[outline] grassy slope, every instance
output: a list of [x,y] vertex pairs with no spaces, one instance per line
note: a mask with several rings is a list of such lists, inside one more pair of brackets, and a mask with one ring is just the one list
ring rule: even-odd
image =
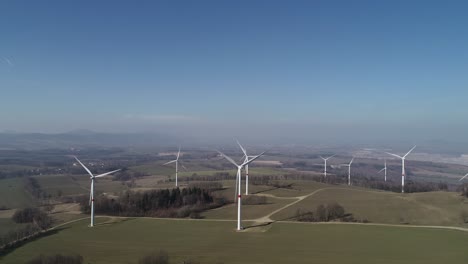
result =
[[133,219],[116,223],[101,224],[93,229],[86,227],[87,221],[77,222],[53,235],[41,238],[17,249],[4,257],[0,261],[5,264],[14,263],[23,263],[34,256],[41,254],[70,254],[75,253],[83,255],[86,263],[136,263],[140,256],[162,249],[167,250],[172,259],[171,263],[180,263],[187,258],[191,258],[202,263],[299,263],[386,264],[407,263],[416,264],[420,263],[429,264],[449,263],[454,264],[468,263],[468,233],[458,231],[417,228],[345,225],[275,223],[267,232],[248,232],[236,233],[233,229],[235,222],[189,221],[179,221],[144,219]]
[[18,224],[14,222],[11,218],[0,218],[0,236],[8,232],[9,231],[11,231],[21,227],[25,225],[26,224]]
[[19,208],[26,207],[34,205],[34,201],[32,196],[26,191],[25,192],[23,184],[24,178],[9,178],[0,180],[0,206],[5,206],[8,208]]
[[461,216],[462,212],[468,212],[468,203],[456,193],[444,192],[437,192],[406,194],[376,191],[356,188],[351,188],[336,186],[329,189],[325,189],[306,199],[274,215],[272,218],[277,220],[290,218],[294,215],[297,209],[315,211],[317,205],[333,202],[337,202],[343,206],[347,212],[352,213],[357,219],[367,219],[372,222],[397,224],[406,223],[424,225],[437,225],[466,226]]
[[[254,219],[262,217],[283,206],[284,206],[294,200],[285,200],[274,198],[267,197],[267,204],[257,205],[242,205],[242,219]],[[213,210],[202,213],[202,216],[209,219],[229,219],[233,220],[237,219],[237,204],[229,204],[229,205]]]
[[[42,176],[35,176],[39,183],[42,190],[51,195],[56,196],[58,190],[62,190],[62,194],[65,195],[88,194],[90,186],[90,180],[88,176],[82,175],[71,176],[65,175],[44,175]],[[96,180],[95,185],[95,190],[97,193],[102,192],[108,192],[115,193],[127,188],[118,181],[112,181],[110,176],[109,178],[104,177]]]

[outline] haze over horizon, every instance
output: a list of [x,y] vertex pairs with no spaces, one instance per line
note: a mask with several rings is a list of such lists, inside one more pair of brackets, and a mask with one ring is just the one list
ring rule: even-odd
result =
[[285,141],[311,138],[329,140],[355,141],[376,140],[446,140],[466,142],[468,105],[465,101],[468,96],[468,28],[468,3],[461,1],[380,1],[297,1],[293,4],[277,1],[201,1],[197,2],[143,1],[138,3],[106,1],[52,1],[42,2],[20,1],[1,1],[0,30],[3,34],[0,46],[0,130],[54,133],[80,129],[104,132],[158,132],[205,139],[234,137]]

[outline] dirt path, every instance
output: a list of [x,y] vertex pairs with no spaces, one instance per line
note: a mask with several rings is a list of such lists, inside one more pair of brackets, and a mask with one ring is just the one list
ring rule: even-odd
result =
[[249,220],[258,223],[270,223],[275,221],[270,218],[270,217],[275,214],[299,202],[323,190],[327,189],[328,188],[323,188],[314,191],[307,195],[296,197],[279,197],[269,194],[263,194],[263,196],[273,197],[279,199],[294,199],[296,200],[276,210],[265,216],[255,219]]

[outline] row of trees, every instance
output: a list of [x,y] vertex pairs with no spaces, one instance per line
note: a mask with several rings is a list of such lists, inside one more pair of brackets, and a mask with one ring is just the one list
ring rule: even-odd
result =
[[55,255],[48,256],[42,255],[34,258],[27,262],[27,264],[82,264],[83,262],[83,257],[80,255],[65,255],[57,254]]
[[24,183],[23,183],[25,190],[29,192],[32,196],[36,198],[40,198],[43,197],[43,193],[44,194],[37,180],[38,179],[36,179],[32,177],[28,177],[24,179]]
[[[59,254],[47,256],[41,254],[41,255],[34,258],[27,262],[27,264],[80,264],[84,263],[83,257],[80,255],[65,255]],[[165,250],[161,250],[156,252],[148,254],[138,259],[138,264],[169,264],[170,256]],[[182,261],[183,264],[199,264],[199,262],[189,259]]]
[[[295,219],[298,221],[307,222],[326,222],[333,221],[354,222],[358,221],[351,215],[353,214],[346,213],[344,207],[339,204],[335,202],[335,203],[326,204],[322,204],[318,205],[315,211],[308,211],[300,209],[296,211]],[[362,222],[369,222],[366,220],[362,220]]]
[[[195,216],[199,212],[224,205],[227,201],[223,198],[216,198],[211,195],[209,191],[201,188],[194,187],[181,189],[177,188],[171,190],[167,189],[163,190],[154,190],[142,192],[138,192],[130,191],[122,193],[117,199],[100,196],[95,198],[95,213],[124,216],[139,216],[162,217],[186,217],[192,214]],[[85,213],[90,213],[89,201],[86,198],[81,200],[81,210]]]
[[52,226],[52,219],[43,211],[37,208],[24,208],[26,209],[19,210],[14,213],[12,219],[15,223],[27,224],[23,226],[14,230],[11,230],[5,234],[0,237],[0,246],[1,248],[9,246],[12,246],[16,243],[39,234],[42,231],[46,230]]
[[13,214],[12,219],[14,222],[19,223],[34,223],[39,227],[42,229],[46,229],[50,227],[52,224],[52,220],[47,213],[38,208],[23,208],[25,209],[18,210]]

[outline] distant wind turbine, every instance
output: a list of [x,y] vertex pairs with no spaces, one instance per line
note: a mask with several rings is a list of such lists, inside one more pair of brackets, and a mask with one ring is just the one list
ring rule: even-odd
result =
[[348,185],[351,185],[351,180],[350,182],[351,174],[351,166],[354,160],[354,157],[353,157],[349,164],[341,164],[344,166],[348,167]]
[[321,155],[320,158],[324,160],[324,175],[326,178],[327,174],[327,160],[335,156],[336,155],[333,155],[326,158],[323,158]]
[[94,225],[94,179],[97,178],[103,177],[109,175],[118,171],[120,171],[120,169],[112,171],[98,175],[94,176],[88,168],[75,156],[76,161],[87,171],[90,176],[91,182],[90,194],[90,198],[89,203],[91,207],[91,220],[90,227],[93,227]]
[[222,153],[222,152],[218,151],[218,153],[228,160],[230,162],[237,167],[237,173],[236,180],[237,178],[236,184],[238,184],[237,204],[238,208],[237,225],[237,230],[239,231],[242,229],[241,224],[241,173],[242,167],[249,164],[264,154],[266,152],[263,152],[260,154],[246,161],[245,161],[240,165],[239,165],[231,158]]
[[386,183],[387,175],[387,168],[386,159],[384,163],[384,168],[381,169],[378,173],[382,172],[383,170],[384,172],[384,180]]
[[179,149],[175,160],[170,161],[163,164],[163,165],[167,165],[175,162],[175,186],[178,187],[178,162],[180,154],[180,147],[179,145]]
[[384,153],[386,153],[393,156],[401,159],[402,161],[402,193],[404,193],[405,175],[405,160],[408,155],[417,147],[415,146],[403,156],[400,156],[392,153],[386,152]]
[[[241,149],[244,155],[244,161],[242,162],[247,162],[250,158],[254,158],[256,156],[249,156],[247,153],[245,148],[241,145],[239,141],[237,141],[237,143]],[[249,177],[249,166],[247,163],[244,168],[246,173],[246,186],[245,195],[248,195],[248,191]],[[237,187],[237,184],[236,185]]]
[[459,181],[461,181],[468,176],[468,174],[466,174],[466,175],[462,177]]

